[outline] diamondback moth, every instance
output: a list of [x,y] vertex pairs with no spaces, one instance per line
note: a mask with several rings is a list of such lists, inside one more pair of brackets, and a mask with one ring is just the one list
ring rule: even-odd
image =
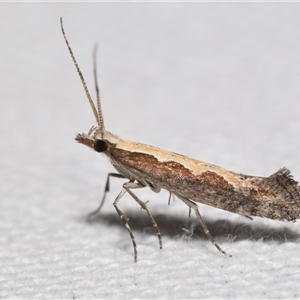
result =
[[99,206],[90,216],[97,213],[101,210],[106,195],[109,190],[109,181],[111,177],[128,179],[113,203],[118,214],[127,229],[132,241],[134,253],[134,261],[137,262],[137,248],[134,236],[128,222],[128,218],[118,207],[119,200],[127,193],[145,210],[158,237],[160,250],[162,247],[162,241],[160,232],[156,222],[147,207],[147,203],[139,199],[132,190],[148,187],[157,194],[162,189],[168,190],[170,196],[175,196],[184,202],[189,208],[189,212],[194,211],[203,230],[212,243],[222,254],[227,254],[214,240],[201,216],[196,202],[201,203],[247,217],[254,216],[283,221],[290,221],[294,222],[299,218],[300,210],[300,188],[286,167],[267,177],[251,176],[230,171],[215,165],[140,143],[122,139],[105,129],[103,117],[101,108],[96,66],[96,47],[94,51],[94,76],[96,92],[96,104],[93,102],[85,81],[66,36],[61,18],[61,30],[72,59],[77,71],[96,120],[98,126],[92,126],[88,133],[77,134],[76,141],[89,147],[97,152],[104,153],[118,173],[109,173],[106,180],[104,194]]

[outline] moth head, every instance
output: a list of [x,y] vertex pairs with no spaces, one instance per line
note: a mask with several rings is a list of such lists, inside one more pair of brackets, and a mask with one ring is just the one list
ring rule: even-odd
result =
[[87,134],[81,133],[83,134],[77,134],[76,138],[74,139],[78,142],[85,145],[94,150],[97,152],[104,152],[108,149],[109,145],[109,142],[103,139],[97,132],[97,128],[93,127],[92,127]]

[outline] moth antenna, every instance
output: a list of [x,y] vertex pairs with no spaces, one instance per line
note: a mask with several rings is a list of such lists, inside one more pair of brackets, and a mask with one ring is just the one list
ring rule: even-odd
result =
[[84,78],[79,67],[72,50],[70,46],[64,30],[62,16],[60,19],[62,33],[69,51],[72,59],[73,61],[80,78],[83,86],[90,105],[93,111],[93,113],[99,126],[101,130],[101,132],[105,129],[100,127],[103,126],[103,119],[101,114],[101,117],[100,117],[94,104],[88,89]]
[[93,63],[94,77],[94,81],[96,92],[96,100],[98,117],[99,121],[98,125],[99,125],[100,132],[102,137],[104,136],[104,131],[105,131],[103,118],[101,106],[100,97],[99,87],[98,83],[97,72],[97,54],[98,46],[97,43],[94,47],[93,56]]

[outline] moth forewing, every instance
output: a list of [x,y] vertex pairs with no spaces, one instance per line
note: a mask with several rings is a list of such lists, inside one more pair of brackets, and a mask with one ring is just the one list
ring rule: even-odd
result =
[[147,187],[151,188],[154,192],[158,192],[162,189],[169,191],[171,195],[176,196],[195,212],[197,218],[203,230],[220,252],[226,254],[214,241],[201,216],[196,202],[202,203],[234,213],[246,216],[255,216],[284,221],[294,221],[300,218],[300,189],[297,182],[293,179],[288,169],[283,168],[269,177],[259,177],[246,175],[230,171],[214,165],[171,152],[147,145],[122,139],[115,135],[105,130],[100,101],[96,67],[96,47],[94,51],[94,75],[97,101],[95,105],[91,97],[84,79],[65,34],[61,18],[61,28],[65,41],[80,78],[97,123],[97,127],[92,127],[87,134],[78,134],[75,140],[94,150],[103,153],[107,156],[118,173],[108,173],[103,197],[99,207],[93,214],[98,212],[102,207],[106,194],[109,190],[109,181],[111,177],[124,178],[128,179],[113,203],[116,210],[128,231],[132,241],[134,250],[134,260],[137,261],[137,248],[133,233],[128,223],[129,219],[118,207],[118,203],[125,193],[129,193],[132,197],[147,213],[158,237],[160,248],[162,248],[161,235],[156,222],[148,209],[146,203],[139,199],[132,190]]
[[[246,216],[251,216],[266,217],[272,219],[294,221],[299,217],[300,208],[299,187],[296,181],[294,181],[288,169],[284,168],[269,177],[259,177],[251,176],[230,171],[223,168],[181,155],[143,144],[125,141],[121,140],[116,146],[110,149],[110,156],[123,165],[130,169],[136,180],[141,180],[148,185],[165,189],[177,196],[185,198],[231,212]],[[293,212],[290,210],[293,203]]]

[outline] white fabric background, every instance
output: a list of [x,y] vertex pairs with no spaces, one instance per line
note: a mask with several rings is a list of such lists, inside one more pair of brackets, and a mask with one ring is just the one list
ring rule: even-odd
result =
[[147,189],[136,192],[142,199],[147,200],[162,233],[164,249],[159,251],[157,238],[145,213],[126,195],[119,205],[128,215],[138,246],[138,263],[133,263],[133,251],[130,239],[112,204],[121,187],[122,180],[112,179],[110,192],[100,215],[91,221],[85,215],[96,208],[101,198],[107,173],[113,170],[106,158],[74,142],[75,133],[88,131],[95,121],[60,31],[59,17],[63,16],[66,33],[93,95],[94,91],[92,72],[92,52],[95,41],[99,44],[98,59],[99,77],[106,128],[122,137],[154,145],[248,174],[267,176],[284,166],[291,169],[296,179],[300,180],[300,118],[300,3],[73,3],[0,3],[0,128],[1,136],[0,161],[0,298],[299,298],[300,264],[299,225],[256,218],[252,221],[240,216],[200,205],[201,211],[211,232],[219,243],[232,257],[225,257],[215,249],[196,226],[192,238],[187,231],[197,224],[194,216],[188,220],[188,210],[178,199],[167,206],[168,195],[165,191],[156,195]]

